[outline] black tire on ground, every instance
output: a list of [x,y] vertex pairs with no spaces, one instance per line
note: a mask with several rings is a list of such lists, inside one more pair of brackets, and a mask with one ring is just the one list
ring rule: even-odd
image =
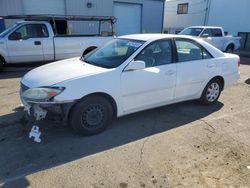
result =
[[4,67],[4,62],[1,58],[0,56],[0,71],[2,71]]
[[105,98],[101,96],[94,95],[82,99],[74,106],[70,113],[69,122],[71,127],[79,134],[87,136],[97,134],[103,132],[113,120],[113,112],[114,114],[113,108],[110,102]]
[[210,81],[209,82],[204,89],[200,99],[201,103],[206,105],[210,105],[216,103],[217,101],[220,96],[222,89],[222,84],[220,80],[217,79],[213,79]]
[[234,51],[234,46],[235,45],[231,44],[227,46],[226,51],[228,53],[233,53]]

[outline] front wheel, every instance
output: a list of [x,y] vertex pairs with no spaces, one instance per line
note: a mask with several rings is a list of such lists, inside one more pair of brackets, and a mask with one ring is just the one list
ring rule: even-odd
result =
[[69,122],[71,126],[76,132],[81,134],[82,135],[92,135],[97,134],[105,130],[110,123],[112,122],[113,118],[113,110],[112,106],[108,100],[101,96],[90,96],[83,99],[76,104],[73,108],[70,114],[69,121]]
[[203,91],[202,95],[200,99],[202,103],[207,105],[214,104],[218,99],[221,93],[222,88],[221,84],[222,85],[220,81],[216,79],[214,79],[210,81],[206,86]]

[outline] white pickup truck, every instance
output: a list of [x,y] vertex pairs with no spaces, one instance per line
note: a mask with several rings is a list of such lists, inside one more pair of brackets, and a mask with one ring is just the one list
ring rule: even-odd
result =
[[240,47],[240,37],[226,36],[222,27],[202,26],[194,26],[186,28],[178,34],[183,35],[190,35],[192,36],[201,38],[207,42],[211,44],[222,51],[226,52],[231,53],[235,50],[239,49]]
[[64,35],[66,36],[55,35],[52,27],[50,22],[44,21],[20,21],[15,24],[11,27],[0,33],[0,70],[6,63],[41,62],[48,62],[68,58],[80,56],[87,53],[96,48],[101,46],[113,38],[113,36],[72,36]]

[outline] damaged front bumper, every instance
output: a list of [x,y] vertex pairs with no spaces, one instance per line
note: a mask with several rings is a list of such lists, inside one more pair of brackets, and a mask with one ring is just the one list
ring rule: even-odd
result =
[[29,102],[26,101],[21,97],[22,104],[24,105],[24,109],[28,114],[30,116],[34,117],[36,121],[39,121],[45,119],[48,114],[58,117],[63,121],[66,121],[71,107],[74,105],[75,101],[67,101],[58,103],[54,102],[41,102],[41,103],[29,101]]
[[20,98],[22,103],[24,107],[24,109],[28,114],[31,117],[38,121],[42,120],[46,118],[48,114],[58,117],[63,121],[67,121],[69,112],[72,106],[74,105],[75,101],[76,100],[70,101],[62,101],[58,102],[54,101],[41,102],[33,101],[28,101],[23,98],[22,94],[26,89],[27,91],[28,87],[24,87],[21,83]]

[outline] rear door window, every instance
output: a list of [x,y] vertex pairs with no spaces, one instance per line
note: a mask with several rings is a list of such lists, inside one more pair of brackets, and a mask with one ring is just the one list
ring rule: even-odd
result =
[[221,29],[212,29],[212,36],[215,37],[222,37],[223,36],[222,33]]
[[183,62],[199,60],[212,58],[212,57],[208,51],[206,50],[196,42],[189,39],[176,39],[176,46],[177,50],[178,62]]

